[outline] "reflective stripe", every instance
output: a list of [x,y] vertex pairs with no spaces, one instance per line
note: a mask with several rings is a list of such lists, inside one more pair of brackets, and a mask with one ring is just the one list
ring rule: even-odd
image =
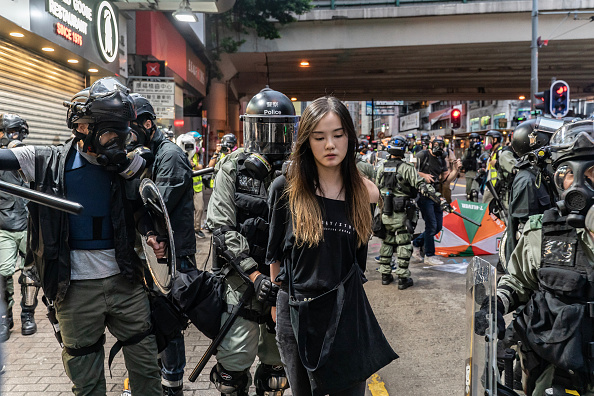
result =
[[[193,188],[196,193],[201,192],[203,188],[202,176],[195,176],[197,177],[193,177]],[[192,163],[196,165],[198,164],[198,153],[195,153],[192,159]]]

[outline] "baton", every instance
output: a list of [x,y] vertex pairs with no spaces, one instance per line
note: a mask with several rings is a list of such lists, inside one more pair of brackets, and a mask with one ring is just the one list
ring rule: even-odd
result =
[[253,286],[252,288],[250,284],[237,305],[234,306],[232,312],[223,325],[219,333],[212,341],[207,349],[194,369],[190,374],[188,378],[189,382],[195,382],[198,377],[222,341],[239,315],[240,311],[243,307],[253,296],[255,292]]
[[214,171],[214,167],[209,167],[200,170],[192,171],[192,177],[200,176],[203,175],[211,173],[215,172]]
[[454,214],[456,215],[467,221],[468,221],[477,226],[480,227],[482,224],[475,221],[460,213],[453,210],[449,211],[446,212]]
[[0,182],[0,191],[46,206],[73,214],[79,215],[84,208],[78,203],[61,198],[24,187],[1,181]]

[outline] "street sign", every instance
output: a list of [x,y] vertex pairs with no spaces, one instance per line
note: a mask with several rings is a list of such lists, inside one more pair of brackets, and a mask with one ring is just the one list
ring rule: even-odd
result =
[[151,81],[135,80],[133,83],[133,92],[144,96],[152,105],[155,111],[157,118],[173,119],[175,112],[175,82],[165,82]]

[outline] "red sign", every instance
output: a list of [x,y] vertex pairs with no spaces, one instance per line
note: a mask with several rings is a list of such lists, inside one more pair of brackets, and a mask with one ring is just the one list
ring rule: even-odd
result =
[[143,66],[143,70],[147,74],[143,74],[147,76],[163,77],[164,75],[164,62],[146,62]]
[[65,26],[60,23],[56,23],[56,32],[57,34],[62,36],[68,40],[80,46],[84,45],[83,44],[83,39],[81,35],[73,31],[69,28]]
[[184,120],[174,120],[174,126],[177,127],[183,127],[184,125]]

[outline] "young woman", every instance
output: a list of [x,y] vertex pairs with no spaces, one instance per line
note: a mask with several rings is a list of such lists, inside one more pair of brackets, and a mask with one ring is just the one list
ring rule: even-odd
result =
[[[322,356],[323,342],[336,303],[332,296],[337,286],[351,284],[347,279],[356,279],[360,291],[366,263],[367,245],[371,232],[372,217],[370,207],[380,199],[377,187],[358,172],[355,159],[357,140],[351,116],[343,103],[332,97],[317,98],[306,108],[301,118],[296,144],[286,178],[282,176],[276,179],[270,190],[270,225],[267,261],[271,266],[271,279],[280,286],[276,308],[271,312],[277,323],[277,341],[293,394],[297,396],[327,393],[334,395],[364,395],[366,378],[340,380],[338,387],[330,388],[317,383],[311,365],[302,362],[303,348],[312,356]],[[311,318],[299,316],[299,323],[308,320],[309,325],[307,346],[299,333],[295,319],[296,309],[292,314],[289,300],[293,305],[320,297],[328,299],[328,315],[313,312]],[[337,357],[335,349],[341,347],[338,334],[330,356]],[[340,371],[342,362],[329,360],[324,366],[334,366]],[[341,316],[348,317],[347,310],[358,308],[345,305]],[[391,353],[384,365],[398,356],[387,345]],[[362,291],[363,298],[358,299],[372,313]],[[378,326],[382,340],[387,344]]]

